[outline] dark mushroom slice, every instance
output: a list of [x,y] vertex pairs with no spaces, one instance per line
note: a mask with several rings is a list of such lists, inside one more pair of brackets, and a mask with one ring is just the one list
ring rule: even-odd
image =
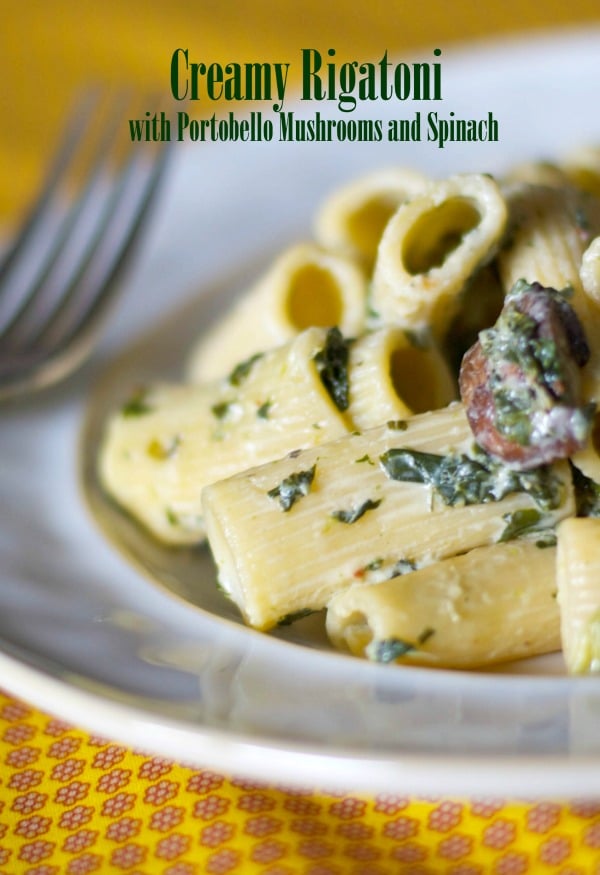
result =
[[525,470],[570,456],[585,444],[591,425],[593,409],[581,401],[580,370],[589,359],[589,349],[583,328],[565,293],[533,283],[519,281],[507,296],[501,314],[493,327],[481,332],[478,340],[464,356],[459,377],[460,392],[471,428],[479,445],[514,469]]

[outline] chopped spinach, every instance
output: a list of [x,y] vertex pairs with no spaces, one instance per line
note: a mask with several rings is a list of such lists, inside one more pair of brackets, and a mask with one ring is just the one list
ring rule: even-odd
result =
[[353,573],[353,577],[360,579],[364,578],[366,576],[371,572],[379,570],[382,566],[384,561],[381,557],[377,557],[365,565],[356,569]]
[[557,542],[557,536],[555,531],[551,529],[545,531],[540,533],[539,537],[536,539],[535,544],[539,549],[543,549],[556,546]]
[[390,575],[390,579],[409,573],[417,569],[416,563],[408,559],[401,559],[395,562],[392,568],[392,572]]
[[387,428],[391,430],[402,431],[407,431],[409,423],[405,420],[389,420],[386,424]]
[[582,205],[576,207],[574,215],[576,224],[579,229],[585,232],[591,232],[592,228],[591,222],[585,209]]
[[527,508],[504,514],[502,518],[507,524],[500,537],[498,542],[505,542],[536,531],[543,527],[543,514],[538,510],[534,508]]
[[235,402],[230,400],[231,401],[225,401],[219,402],[211,406],[211,411],[216,418],[220,420],[224,419],[227,415],[231,408]]
[[571,468],[576,504],[576,515],[580,517],[600,517],[600,485],[590,478],[583,474],[576,466],[571,463]]
[[394,637],[373,642],[367,647],[367,654],[369,658],[377,662],[386,663],[391,663],[411,652],[415,651],[435,634],[435,630],[430,627],[426,627],[418,636],[415,643]]
[[366,315],[370,321],[377,321],[380,319],[381,315],[374,306],[372,300],[372,294],[373,290],[372,283],[369,283],[367,290],[366,301]]
[[170,508],[168,506],[165,511],[166,518],[170,525],[176,526],[179,525],[179,517],[177,513]]
[[431,638],[435,633],[435,629],[430,627],[426,627],[419,635],[417,638],[417,644],[421,645]]
[[332,512],[331,515],[334,519],[347,524],[352,524],[362,517],[367,511],[377,508],[381,504],[381,499],[377,500],[368,499],[358,506],[347,510],[337,510]]
[[335,327],[327,331],[324,347],[314,355],[314,360],[322,382],[337,408],[343,412],[349,407],[349,387],[348,364],[350,340],[344,339],[339,329]]
[[258,407],[257,412],[257,416],[262,419],[268,419],[270,414],[270,409],[272,405],[272,401],[266,401]]
[[[586,434],[589,427],[589,411],[575,407],[576,399],[571,388],[572,380],[570,374],[573,362],[581,366],[589,356],[589,350],[576,316],[567,301],[569,289],[559,291],[520,279],[506,296],[505,304],[495,325],[479,333],[479,341],[487,366],[489,385],[494,406],[494,426],[501,436],[523,447],[531,445],[540,438],[540,428],[549,428],[541,425],[558,405],[574,408],[571,413],[572,427]],[[547,324],[551,324],[552,319],[560,319],[570,347],[567,353],[552,336],[546,336]]]
[[283,480],[280,484],[268,491],[268,496],[279,501],[280,506],[284,512],[289,511],[296,501],[300,498],[307,495],[310,490],[315,475],[316,465],[313,465],[310,469],[299,471],[292,474]]
[[288,626],[317,612],[314,609],[306,608],[287,614],[280,618],[277,622],[278,627]]
[[247,359],[237,364],[229,375],[227,379],[230,384],[234,386],[239,386],[248,375],[254,364],[263,357],[264,353],[260,352],[251,356]]
[[203,519],[201,515],[190,512],[178,512],[169,507],[165,508],[165,515],[170,525],[177,526],[186,531],[191,532],[198,533],[199,528],[202,527]]
[[146,402],[147,394],[147,390],[143,389],[138,391],[121,407],[121,415],[126,418],[131,417],[135,417],[145,415],[151,413],[154,409]]
[[524,386],[520,392],[514,387],[510,389],[500,388],[492,383],[495,408],[495,424],[499,433],[506,438],[522,446],[526,446],[530,443],[533,425],[529,408],[530,397]]
[[382,566],[383,562],[382,558],[378,557],[370,562],[365,566],[365,570],[368,571],[378,570]]
[[374,661],[382,663],[390,663],[395,661],[399,658],[416,649],[414,644],[398,638],[389,638],[374,642],[367,647],[367,656]]
[[[531,415],[533,406],[546,406],[544,367],[537,354],[537,321],[513,307],[505,307],[494,326],[480,333],[479,337],[483,353],[489,363],[490,384],[496,412],[495,423],[498,432],[508,439],[522,445],[528,445],[531,440],[533,425]],[[555,342],[547,340],[544,358],[546,365],[550,364],[555,374],[560,365]],[[525,377],[507,384],[502,369],[504,363],[514,364]]]
[[550,466],[543,466],[523,472],[512,470],[493,459],[479,447],[474,447],[473,456],[462,454],[441,455],[413,450],[408,448],[392,448],[380,456],[381,465],[389,478],[396,481],[423,483],[432,487],[446,505],[461,506],[498,501],[513,492],[526,492],[544,510],[559,507],[562,496],[562,484]]

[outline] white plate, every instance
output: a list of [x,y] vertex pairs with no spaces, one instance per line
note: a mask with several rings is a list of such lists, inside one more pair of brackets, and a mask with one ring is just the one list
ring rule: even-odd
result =
[[[259,778],[324,787],[430,793],[578,796],[600,794],[600,680],[562,677],[559,659],[542,660],[484,675],[375,665],[321,649],[301,646],[302,626],[286,640],[248,630],[216,606],[207,560],[198,554],[198,591],[189,595],[200,607],[152,583],[106,541],[87,511],[78,487],[78,443],[89,389],[106,372],[108,360],[139,341],[131,372],[123,372],[123,384],[147,364],[151,348],[155,373],[181,364],[183,351],[236,287],[282,246],[309,233],[311,215],[323,194],[340,182],[381,164],[403,163],[438,175],[461,170],[504,171],[511,163],[540,156],[555,157],[581,142],[600,141],[597,88],[600,77],[600,30],[476,47],[463,52],[444,51],[442,113],[484,118],[490,110],[500,121],[500,143],[453,144],[440,151],[434,144],[267,143],[193,144],[178,148],[161,209],[99,356],[68,384],[35,399],[3,407],[0,425],[0,681],[2,687],[88,729],[195,764]],[[374,117],[411,114],[415,107],[377,103],[369,110]],[[303,104],[293,109],[309,115],[323,107]]]

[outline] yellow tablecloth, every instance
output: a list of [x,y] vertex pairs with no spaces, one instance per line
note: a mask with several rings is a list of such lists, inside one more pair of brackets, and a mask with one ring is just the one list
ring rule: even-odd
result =
[[80,731],[21,702],[0,694],[0,875],[79,875],[127,872],[131,875],[222,875],[233,872],[255,875],[411,875],[464,875],[546,873],[581,875],[597,872],[600,861],[600,801],[527,802],[493,799],[408,798],[402,791],[374,796],[268,785],[179,764]]
[[[135,875],[184,875],[237,872],[271,875],[380,875],[430,873],[519,875],[533,871],[577,875],[600,871],[600,803],[569,801],[522,802],[490,799],[407,798],[399,786],[395,795],[334,794],[323,788],[295,789],[254,783],[177,764],[91,735],[0,693],[0,875],[46,875],[125,872]],[[307,0],[301,3],[256,0],[252,3],[187,0],[172,2],[68,0],[4,0],[0,9],[1,118],[0,135],[0,221],[9,222],[23,206],[38,182],[48,141],[54,137],[72,95],[82,83],[100,80],[133,86],[148,94],[164,92],[172,49],[188,45],[214,61],[237,59],[281,60],[302,46],[335,46],[340,60],[388,50],[409,51],[522,31],[600,21],[599,0],[508,0],[496,3],[430,1],[425,4],[371,0],[367,4]]]

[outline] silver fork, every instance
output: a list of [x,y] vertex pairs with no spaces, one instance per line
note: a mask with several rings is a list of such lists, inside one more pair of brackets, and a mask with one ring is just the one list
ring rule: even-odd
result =
[[[113,101],[107,117],[98,95],[88,95],[78,106],[68,122],[60,145],[36,199],[0,264],[0,400],[38,389],[66,377],[88,357],[96,342],[109,304],[115,295],[156,194],[167,161],[168,143],[146,148],[140,143],[131,143],[124,158],[119,153],[127,136],[124,96]],[[84,162],[85,180],[74,197],[66,194],[73,168]]]

